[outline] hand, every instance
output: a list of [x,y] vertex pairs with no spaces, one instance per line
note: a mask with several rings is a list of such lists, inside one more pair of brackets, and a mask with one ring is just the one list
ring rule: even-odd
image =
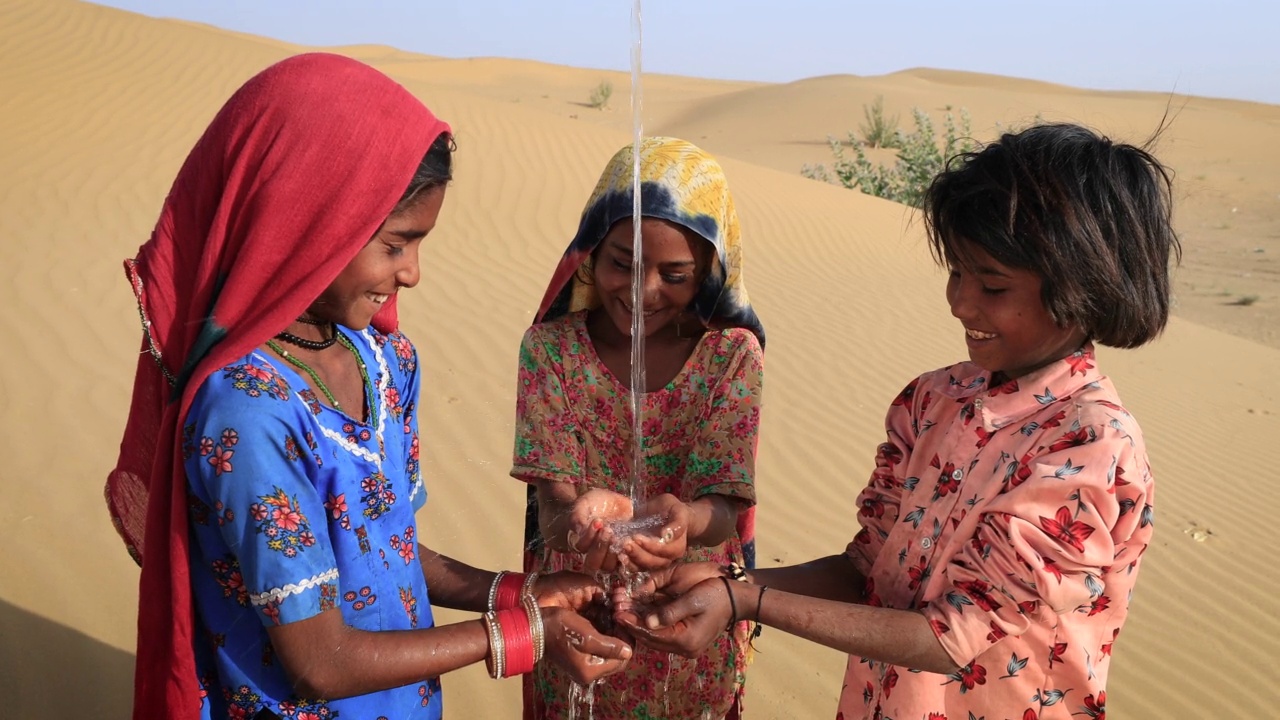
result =
[[539,606],[544,608],[555,607],[578,611],[591,604],[604,599],[606,590],[602,585],[591,577],[583,574],[566,571],[561,571],[551,574],[539,575],[533,586],[532,591]]
[[546,637],[545,656],[563,669],[580,685],[587,685],[595,680],[617,672],[626,667],[633,653],[631,646],[623,640],[600,631],[587,619],[569,610],[558,608],[547,608],[542,611]]
[[651,604],[658,602],[655,598],[672,599],[684,594],[704,580],[724,576],[723,566],[712,562],[684,562],[672,564],[649,573],[642,582],[630,590],[626,587],[617,587],[612,590],[613,606],[633,600],[633,596]]
[[567,542],[572,550],[584,554],[583,569],[588,575],[602,571],[611,573],[617,566],[617,555],[613,548],[614,536],[611,524],[632,519],[633,509],[630,498],[608,490],[596,488],[587,491],[576,499],[571,507]]
[[616,620],[636,638],[657,650],[693,657],[703,652],[728,625],[732,619],[732,607],[728,595],[732,585],[745,585],[738,583],[727,583],[718,578],[711,578],[701,582],[682,595],[672,599],[660,591],[650,599],[658,604],[652,604],[637,596],[627,609],[621,609],[615,613]]
[[623,543],[620,561],[643,571],[651,571],[661,569],[684,557],[687,549],[687,534],[693,514],[692,508],[671,494],[662,494],[649,499],[642,508],[641,517],[661,517],[661,525],[654,528],[637,531]]

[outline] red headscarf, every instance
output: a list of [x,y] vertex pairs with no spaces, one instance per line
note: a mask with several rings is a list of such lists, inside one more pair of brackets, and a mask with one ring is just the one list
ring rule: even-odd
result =
[[[137,294],[145,332],[119,461],[107,479],[106,498],[112,519],[141,568],[134,718],[195,718],[200,705],[193,653],[194,614],[190,587],[186,478],[179,445],[183,422],[196,392],[208,375],[282,331],[320,295],[362,248],[398,202],[432,142],[449,128],[404,88],[371,67],[338,55],[308,54],[286,59],[254,76],[229,99],[187,157],[164,204],[154,234],[125,268]],[[385,333],[397,328],[394,298],[373,319],[376,328]]]

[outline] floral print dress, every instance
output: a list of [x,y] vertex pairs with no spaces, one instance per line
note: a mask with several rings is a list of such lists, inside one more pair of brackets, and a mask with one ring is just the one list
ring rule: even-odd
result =
[[[576,312],[530,328],[521,344],[513,476],[527,482],[542,480],[575,484],[579,494],[597,487],[630,494],[632,428],[629,390],[600,361],[586,329],[586,312]],[[643,397],[644,497],[670,492],[686,503],[706,495],[724,495],[755,505],[754,475],[763,375],[763,355],[755,334],[738,328],[707,332],[679,374],[667,386]],[[626,670],[603,679],[593,693],[594,718],[723,718],[733,706],[742,688],[750,627],[743,621],[697,658],[688,659],[640,647]],[[574,683],[558,669],[542,662],[532,679],[533,718],[571,718],[575,703]],[[582,569],[582,556],[554,551],[542,546],[534,512],[526,569],[541,572]],[[742,540],[736,535],[717,547],[690,547],[684,561],[743,562]]]
[[1141,558],[1152,537],[1154,484],[1142,435],[1135,419],[1121,406],[1113,385],[1097,370],[1091,345],[1022,378],[992,384],[992,376],[969,362],[929,373],[910,383],[893,402],[886,419],[887,441],[879,447],[872,480],[857,500],[862,527],[846,550],[866,579],[867,605],[921,610],[959,670],[946,676],[851,656],[839,705],[838,719],[928,720],[1105,718],[1107,677],[1113,645],[1126,617]]
[[263,711],[298,720],[401,718],[441,718],[440,686],[436,678],[376,693],[325,702],[296,696],[269,640],[265,627],[302,620],[338,607],[347,626],[376,632],[433,626],[428,590],[418,558],[415,512],[427,498],[419,472],[419,444],[414,402],[418,392],[417,354],[403,334],[384,335],[340,329],[354,344],[369,373],[373,394],[366,393],[369,422],[362,422],[319,402],[314,389],[287,363],[257,350],[212,374],[199,389],[184,425],[183,452],[187,472],[192,539],[190,567],[200,633],[195,639],[203,718],[253,718]]

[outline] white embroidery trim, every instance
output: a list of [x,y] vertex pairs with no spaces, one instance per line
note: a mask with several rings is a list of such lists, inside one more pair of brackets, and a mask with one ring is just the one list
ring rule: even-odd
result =
[[325,582],[336,580],[339,574],[335,568],[295,584],[290,584],[261,593],[251,594],[250,599],[255,606],[262,606],[272,602],[279,602],[288,596],[301,593]]
[[[378,423],[377,436],[377,447],[382,448],[387,416],[386,392],[390,379],[389,369],[385,358],[372,335],[367,328],[359,333],[371,350],[379,365],[379,377],[373,402],[377,404]],[[362,447],[358,444],[350,441],[344,435],[317,422],[322,434],[350,453],[373,464],[380,473],[382,469],[382,457],[380,453],[375,453]],[[295,395],[301,399],[300,395],[295,391]]]

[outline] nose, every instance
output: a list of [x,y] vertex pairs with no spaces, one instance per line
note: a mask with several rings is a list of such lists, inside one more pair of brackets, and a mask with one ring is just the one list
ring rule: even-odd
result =
[[660,291],[662,283],[661,273],[656,270],[646,271],[643,287],[643,300],[646,306],[655,304],[659,301]]
[[948,280],[946,291],[946,296],[952,316],[962,320],[971,319],[973,315],[973,304],[971,300],[972,291],[970,287],[971,283],[967,283],[961,278],[954,274]]
[[398,285],[405,288],[414,288],[420,280],[420,269],[417,244],[415,243],[405,249],[402,264],[397,269],[395,277]]

